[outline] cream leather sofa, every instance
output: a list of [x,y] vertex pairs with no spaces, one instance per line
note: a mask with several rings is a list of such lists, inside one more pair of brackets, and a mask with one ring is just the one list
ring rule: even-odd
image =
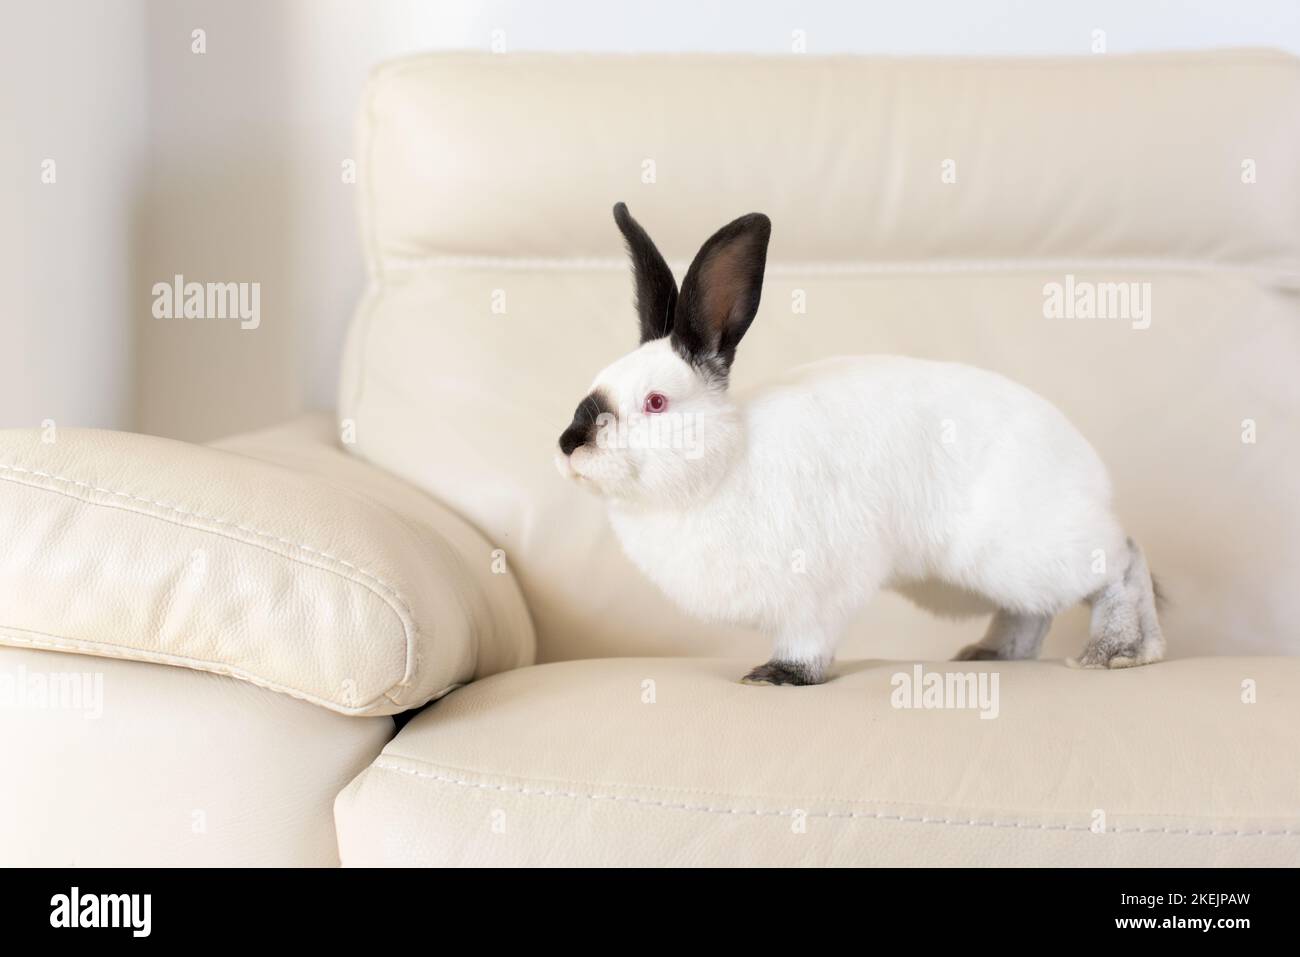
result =
[[[336,417],[316,416],[205,447],[134,435],[66,430],[0,435],[0,864],[955,864],[1294,865],[1300,863],[1300,508],[1300,63],[1259,51],[1038,61],[437,55],[401,60],[375,71],[361,112],[359,200],[371,284],[350,329]],[[1057,620],[1042,661],[945,663],[983,624],[935,620],[886,595],[857,621],[832,681],[816,688],[746,687],[736,680],[768,651],[758,638],[685,619],[622,558],[598,502],[558,478],[550,461],[556,439],[595,371],[635,343],[630,277],[609,207],[625,199],[678,270],[716,225],[757,208],[775,223],[763,306],[734,369],[734,388],[824,354],[883,351],[960,360],[1001,371],[1049,397],[1079,425],[1111,467],[1119,510],[1166,586],[1170,661],[1124,672],[1075,671],[1062,664],[1087,634],[1083,611]],[[972,671],[998,681],[995,708],[911,708],[894,692],[921,673]],[[1109,301],[1088,319],[1080,289]],[[1079,306],[1053,314],[1053,288]]]

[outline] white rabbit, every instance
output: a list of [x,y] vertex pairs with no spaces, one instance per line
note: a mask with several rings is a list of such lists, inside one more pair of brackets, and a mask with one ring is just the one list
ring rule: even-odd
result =
[[693,260],[680,289],[653,242],[620,202],[613,210],[633,262],[642,345],[601,372],[560,439],[559,470],[607,499],[612,525],[630,559],[683,609],[694,616],[760,629],[774,640],[772,658],[745,676],[746,683],[813,684],[825,681],[838,638],[852,615],[880,589],[892,589],[940,615],[994,614],[984,638],[960,651],[958,659],[1035,658],[1054,615],[1084,599],[1092,605],[1091,639],[1075,665],[1116,668],[1158,661],[1164,653],[1152,579],[1142,554],[1111,513],[1109,476],[1095,451],[1058,410],[1031,391],[996,374],[962,365],[891,356],[836,358],[800,367],[740,399],[729,394],[727,373],[759,303],[771,222],[761,213],[741,217],[712,235]]

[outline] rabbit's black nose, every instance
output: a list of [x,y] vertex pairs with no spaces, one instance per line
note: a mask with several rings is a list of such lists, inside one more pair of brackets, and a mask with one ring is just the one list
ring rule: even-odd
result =
[[588,441],[588,429],[584,426],[573,425],[566,429],[560,436],[559,445],[562,453],[567,456],[571,455],[573,451]]
[[603,414],[613,414],[613,408],[601,391],[597,390],[591,393],[580,402],[575,410],[573,420],[560,436],[559,445],[563,454],[567,456],[579,447],[595,439],[599,416]]

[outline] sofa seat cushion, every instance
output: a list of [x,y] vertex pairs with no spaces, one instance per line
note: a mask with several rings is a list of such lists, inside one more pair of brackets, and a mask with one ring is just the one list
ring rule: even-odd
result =
[[392,717],[349,717],[233,678],[191,669],[23,648],[0,647],[0,867],[337,866],[338,858],[331,806],[340,789],[377,756],[395,728]]
[[1300,724],[1300,659],[1260,658],[1187,659],[1119,672],[1077,671],[1055,661],[922,665],[921,689],[933,672],[985,674],[986,708],[907,708],[916,664],[862,660],[839,664],[834,681],[809,688],[741,686],[737,679],[753,661],[685,658],[584,660],[523,668],[459,689],[416,717],[337,798],[336,817],[343,865],[1300,865],[1300,753],[1294,735]]

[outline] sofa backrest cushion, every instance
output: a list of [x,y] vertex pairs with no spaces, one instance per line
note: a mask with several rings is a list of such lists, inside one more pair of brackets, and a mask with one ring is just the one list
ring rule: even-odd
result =
[[[372,283],[350,330],[338,405],[359,454],[417,483],[471,520],[508,556],[531,605],[543,659],[620,654],[765,653],[752,636],[682,617],[623,558],[599,502],[560,479],[551,462],[557,438],[597,370],[636,345],[631,277],[609,209],[625,200],[681,277],[697,246],[717,227],[745,211],[766,211],[774,225],[762,306],[733,367],[733,388],[743,388],[794,364],[833,354],[892,352],[984,365],[1024,383],[1062,408],[1110,464],[1120,518],[1143,546],[1172,599],[1166,618],[1172,653],[1295,651],[1300,532],[1293,477],[1300,468],[1300,384],[1294,373],[1300,337],[1300,61],[1279,52],[1248,51],[1078,58],[966,60],[702,56],[425,55],[377,69],[364,100],[360,136],[362,230]],[[886,596],[857,620],[846,653],[921,657],[951,654],[979,625],[942,622]],[[1082,611],[1058,622],[1047,651],[1075,653],[1087,623]],[[1053,315],[1052,297],[1080,297],[1090,287],[1114,316],[1086,319],[1084,306]]]

